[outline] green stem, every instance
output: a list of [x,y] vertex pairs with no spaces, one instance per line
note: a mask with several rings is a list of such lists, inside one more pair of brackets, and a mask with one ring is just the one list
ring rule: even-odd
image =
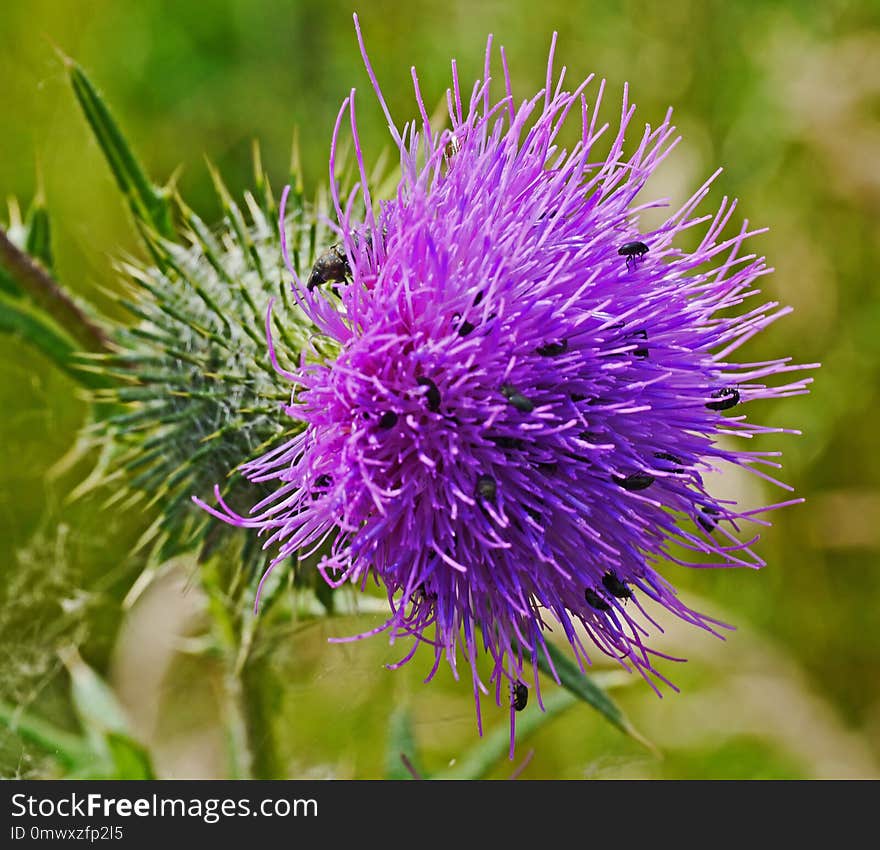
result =
[[248,738],[248,727],[245,708],[246,698],[243,686],[238,631],[231,617],[222,591],[216,567],[216,559],[208,558],[200,564],[200,575],[202,586],[207,598],[213,638],[220,650],[223,665],[222,688],[222,718],[225,728],[230,778],[237,779],[251,778],[252,773],[252,759]]
[[251,755],[248,740],[248,728],[244,708],[245,698],[241,678],[231,669],[227,669],[223,676],[224,698],[223,711],[231,779],[251,779]]
[[266,664],[250,659],[241,672],[244,694],[243,704],[252,760],[251,771],[253,778],[265,780],[283,779],[283,767],[278,752],[278,743],[273,718],[277,715],[273,709],[277,701],[277,683],[272,672]]

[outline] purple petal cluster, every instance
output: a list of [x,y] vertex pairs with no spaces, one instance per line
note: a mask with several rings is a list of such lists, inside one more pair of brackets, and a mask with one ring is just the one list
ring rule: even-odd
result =
[[[400,154],[401,177],[395,198],[377,203],[370,196],[351,95],[340,110],[331,151],[331,179],[344,123],[349,123],[362,182],[349,198],[334,197],[350,282],[305,287],[293,271],[296,296],[320,330],[339,345],[332,362],[301,362],[287,414],[306,425],[301,434],[242,468],[248,479],[275,485],[275,493],[243,517],[224,506],[205,508],[227,522],[259,530],[277,551],[273,567],[294,554],[324,553],[318,569],[330,585],[380,583],[387,592],[392,615],[377,631],[416,639],[401,665],[424,643],[434,652],[433,675],[441,661],[469,663],[476,700],[492,686],[497,703],[518,708],[538,682],[535,663],[551,627],[565,635],[582,667],[594,649],[663,682],[654,662],[662,654],[650,648],[647,600],[710,632],[723,625],[688,608],[660,572],[665,563],[721,567],[762,565],[742,527],[759,513],[713,497],[704,485],[705,472],[734,465],[766,478],[775,453],[731,449],[732,439],[783,430],[751,423],[745,412],[750,401],[804,394],[809,379],[789,380],[790,358],[747,364],[731,360],[737,349],[789,310],[759,298],[755,283],[770,269],[745,247],[753,232],[745,225],[726,237],[737,204],[724,199],[713,216],[697,214],[714,176],[657,229],[641,230],[639,213],[664,204],[639,202],[643,186],[677,142],[670,117],[638,134],[626,92],[616,128],[597,122],[604,83],[564,89],[565,68],[555,77],[551,49],[545,89],[518,106],[512,93],[503,49],[504,95],[493,101],[489,88],[490,39],[484,79],[464,92],[453,62],[453,84],[448,94],[450,130],[433,131],[413,72],[420,120],[396,130],[364,53],[364,59]],[[697,228],[703,237],[692,251],[678,246],[680,234]],[[487,683],[476,670],[483,651],[492,663]],[[564,124],[573,142],[566,150],[559,140]]]

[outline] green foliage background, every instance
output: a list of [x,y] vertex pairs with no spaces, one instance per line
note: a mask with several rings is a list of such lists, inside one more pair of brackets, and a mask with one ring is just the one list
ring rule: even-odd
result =
[[[660,761],[586,712],[569,711],[519,749],[536,749],[524,777],[650,776],[675,778],[876,776],[880,755],[880,572],[880,453],[877,448],[880,312],[877,279],[880,255],[880,4],[873,2],[569,2],[412,2],[360,3],[368,48],[391,110],[400,123],[414,115],[409,69],[414,64],[429,102],[439,102],[449,82],[449,57],[457,56],[463,81],[479,76],[487,32],[507,49],[516,93],[523,98],[542,86],[550,34],[560,31],[557,59],[575,80],[592,71],[608,79],[610,103],[628,80],[639,120],[657,122],[670,104],[685,140],[667,165],[657,191],[679,202],[719,165],[725,168],[713,194],[741,197],[740,215],[772,229],[754,243],[777,269],[763,288],[796,310],[748,350],[757,359],[791,353],[801,362],[822,361],[811,396],[755,407],[755,416],[805,432],[773,443],[784,450],[784,476],[808,502],[778,514],[760,544],[769,567],[760,572],[667,572],[675,584],[740,628],[726,644],[673,627],[663,647],[693,660],[668,672],[684,692],[658,700],[640,683],[619,693],[620,702],[665,755]],[[42,184],[53,225],[55,268],[76,293],[115,317],[113,259],[140,249],[107,167],[75,103],[53,44],[75,57],[102,89],[153,178],[164,181],[182,164],[178,184],[184,197],[210,221],[220,215],[203,157],[209,155],[237,195],[250,185],[250,144],[257,137],[276,187],[287,178],[292,128],[299,126],[307,195],[324,182],[332,121],[342,98],[356,86],[365,149],[377,157],[389,142],[357,50],[349,3],[332,0],[36,0],[5,4],[0,32],[0,192],[29,200]],[[190,565],[177,565],[139,609],[122,615],[119,604],[134,576],[126,555],[144,527],[143,515],[102,508],[107,492],[72,501],[66,497],[89,468],[89,458],[58,471],[87,410],[72,383],[42,358],[8,337],[0,337],[0,695],[73,729],[65,674],[54,650],[69,641],[111,682],[162,775],[223,775],[215,698],[217,669],[211,657],[190,650],[199,633],[200,604]],[[348,619],[295,629],[274,647],[249,689],[264,713],[265,775],[382,776],[385,738],[394,707],[409,705],[424,761],[436,769],[459,757],[476,737],[469,686],[444,674],[426,688],[427,657],[394,674],[380,666],[397,658],[381,637],[357,646],[326,645],[326,636],[353,633],[366,624]],[[2,775],[39,775],[46,765],[4,732],[0,752]],[[138,692],[138,673],[156,668],[150,692]],[[506,713],[489,710],[488,726],[505,726]],[[512,768],[502,761],[491,775],[504,777]],[[137,617],[153,625],[138,632]]]

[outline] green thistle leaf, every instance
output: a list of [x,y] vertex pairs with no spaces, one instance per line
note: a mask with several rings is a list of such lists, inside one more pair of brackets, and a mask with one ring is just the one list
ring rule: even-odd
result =
[[70,674],[72,701],[86,733],[84,737],[64,731],[47,721],[0,701],[0,723],[25,741],[35,744],[47,753],[65,772],[66,778],[115,779],[155,779],[149,752],[130,735],[125,714],[112,691],[91,668],[84,663],[75,650],[71,649],[64,653],[64,660]]
[[634,739],[656,754],[656,747],[640,734],[619,707],[596,681],[596,675],[586,676],[573,661],[552,643],[546,643],[547,652],[539,655],[538,666],[541,671],[555,679],[575,697],[585,702],[597,711],[609,722],[625,734]]
[[[509,729],[503,725],[488,734],[456,763],[453,767],[433,775],[432,779],[447,779],[470,780],[485,778],[509,750],[510,744]],[[517,720],[516,732],[518,743],[522,743],[529,736],[576,703],[577,699],[573,694],[565,690],[559,690],[544,699],[544,711],[537,709],[524,712]]]
[[75,357],[80,349],[75,340],[40,309],[36,308],[25,299],[12,297],[4,292],[0,292],[0,332],[14,335],[43,354],[61,370],[82,386],[94,390],[108,385],[108,381],[105,376],[88,371],[80,367]]
[[95,671],[84,662],[75,649],[69,649],[61,655],[71,679],[71,690],[74,706],[83,727],[92,739],[109,733],[129,734],[129,726],[127,718],[114,693]]
[[385,766],[385,778],[391,780],[407,780],[416,778],[410,769],[414,770],[417,777],[423,777],[424,773],[420,768],[417,756],[417,746],[412,721],[412,715],[408,708],[400,707],[390,716]]
[[106,736],[106,740],[114,770],[114,779],[126,780],[147,779],[155,779],[151,759],[148,751],[140,744],[128,736],[116,733],[111,733]]

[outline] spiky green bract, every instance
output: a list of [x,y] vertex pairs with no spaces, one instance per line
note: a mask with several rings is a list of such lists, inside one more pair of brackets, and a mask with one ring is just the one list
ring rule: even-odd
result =
[[[237,502],[237,475],[227,471],[280,437],[290,427],[280,408],[289,401],[289,391],[278,378],[267,353],[267,317],[270,301],[275,300],[271,332],[284,341],[294,359],[320,355],[319,343],[312,344],[313,327],[292,300],[282,272],[280,245],[273,196],[256,158],[259,197],[245,194],[245,213],[233,199],[217,174],[213,174],[224,214],[220,227],[212,230],[178,198],[179,241],[165,239],[144,221],[137,221],[153,262],[148,264],[131,259],[119,264],[127,290],[117,298],[135,320],[132,325],[118,328],[113,335],[118,353],[90,357],[91,368],[115,380],[112,387],[94,394],[97,403],[111,403],[121,411],[95,425],[102,442],[110,448],[112,477],[118,488],[112,503],[156,505],[159,515],[142,540],[153,543],[161,560],[205,542],[207,516],[190,502],[191,495],[207,494],[219,478],[233,502]],[[328,241],[315,209],[306,206],[300,194],[285,218],[285,228],[305,269],[312,260],[316,245]],[[255,546],[245,554],[246,567],[262,563],[263,553]]]
[[[299,360],[315,328],[291,302],[289,286],[282,281],[277,206],[256,145],[254,149],[255,192],[245,194],[244,208],[237,204],[214,168],[209,166],[223,213],[221,225],[212,229],[174,193],[174,178],[165,186],[157,185],[140,161],[97,87],[74,60],[60,53],[77,102],[129,207],[133,222],[149,254],[149,263],[132,259],[118,264],[127,285],[118,299],[135,321],[112,332],[115,352],[84,357],[87,368],[113,383],[93,396],[98,404],[111,405],[114,415],[107,417],[99,406],[97,432],[117,489],[112,504],[154,506],[159,515],[144,535],[141,543],[152,542],[160,560],[202,543],[207,522],[191,505],[190,496],[206,492],[218,476],[225,477],[226,491],[236,500],[235,476],[223,473],[242,456],[251,456],[287,429],[279,408],[289,400],[289,391],[281,385],[266,353],[267,318],[270,301],[276,298],[275,329],[294,361]],[[295,249],[293,260],[305,270],[314,257],[316,244],[326,248],[321,205],[307,206],[303,199],[296,140],[292,159],[293,202],[283,224]],[[255,545],[244,559],[246,567],[263,558]],[[101,469],[82,488],[106,480]]]

